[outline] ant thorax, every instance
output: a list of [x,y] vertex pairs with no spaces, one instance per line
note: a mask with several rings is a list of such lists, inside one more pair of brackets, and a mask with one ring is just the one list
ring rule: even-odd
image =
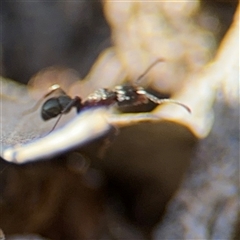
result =
[[135,105],[144,104],[148,102],[148,99],[145,94],[146,93],[144,89],[140,87],[132,86],[134,85],[123,85],[121,86],[116,86],[113,91],[114,91],[117,97],[117,102],[118,106],[122,107],[127,106]]
[[116,102],[116,94],[112,91],[105,88],[100,88],[102,89],[99,89],[94,92],[87,97],[86,101],[84,101],[84,109],[85,107],[98,106],[107,106],[111,105]]

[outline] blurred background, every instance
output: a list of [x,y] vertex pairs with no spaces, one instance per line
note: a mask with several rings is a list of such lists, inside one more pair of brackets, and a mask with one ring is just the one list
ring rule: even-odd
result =
[[[41,85],[46,85],[45,89],[55,81],[63,78],[69,78],[65,84],[69,94],[83,96],[100,87],[111,87],[126,80],[133,81],[157,58],[164,58],[165,62],[149,73],[147,80],[142,83],[159,96],[170,96],[176,93],[188,83],[186,79],[203,68],[215,55],[220,42],[231,25],[238,1],[198,0],[175,3],[166,1],[157,3],[143,2],[120,3],[105,1],[36,1],[32,2],[7,1],[1,2],[1,75],[20,83],[26,84],[32,79],[30,84],[36,88]],[[63,239],[151,239],[153,227],[163,218],[166,205],[176,192],[190,164],[197,140],[190,130],[176,123],[165,122],[156,124],[144,124],[122,129],[121,133],[104,157],[103,161],[95,154],[100,146],[98,142],[81,150],[80,153],[70,153],[48,162],[35,163],[24,166],[18,166],[7,164],[1,159],[0,183],[1,197],[0,227],[10,239],[41,239],[35,235],[40,235],[52,240]],[[91,167],[87,171],[84,167],[90,163]],[[88,82],[87,87],[81,82]]]
[[[1,74],[4,76],[26,84],[33,75],[44,68],[52,66],[62,66],[75,69],[83,79],[89,71],[95,60],[102,50],[114,44],[118,41],[111,37],[111,32],[116,30],[117,26],[112,24],[114,22],[114,14],[119,13],[115,17],[124,20],[126,14],[133,14],[139,11],[138,15],[143,14],[154,16],[155,12],[146,8],[145,13],[141,6],[128,4],[118,11],[110,5],[118,6],[116,3],[106,4],[105,9],[107,16],[112,15],[107,20],[104,15],[103,6],[101,2],[84,1],[68,2],[34,1],[34,3],[30,2],[4,1],[1,6],[2,10],[1,15],[2,22],[1,27],[2,34],[1,41],[2,48],[1,57],[2,61]],[[180,30],[172,28],[176,23],[167,22],[166,15],[171,18],[186,21],[187,16],[191,16],[191,22],[186,24],[196,24],[196,31],[208,31],[208,37],[213,39],[204,39],[198,44],[205,49],[207,44],[213,48],[209,54],[214,54],[213,50],[219,41],[224,35],[231,23],[234,12],[238,1],[215,1],[195,1],[191,4],[187,3],[177,6],[169,3],[158,7],[158,14],[162,16],[154,19],[157,21],[163,21],[157,24],[168,24],[164,29],[163,25],[154,31],[161,31],[162,38],[169,34],[168,41],[172,41],[172,33],[175,39],[179,39],[181,37],[175,34]],[[123,28],[127,28],[130,24],[131,19],[129,22],[121,22]],[[126,44],[130,45],[128,36],[122,36]],[[185,34],[185,41],[193,41],[189,35]],[[187,29],[188,25],[181,27]],[[148,37],[151,43],[151,36]]]
[[94,61],[100,52],[111,44],[110,35],[110,29],[104,17],[103,8],[101,2],[89,2],[85,1],[67,2],[44,2],[40,1],[30,2],[12,2],[4,1],[2,4],[2,37],[3,55],[2,59],[3,63],[3,75],[20,82],[27,83],[32,76],[42,69],[53,65],[57,65],[69,67],[76,69],[82,77],[86,75]]

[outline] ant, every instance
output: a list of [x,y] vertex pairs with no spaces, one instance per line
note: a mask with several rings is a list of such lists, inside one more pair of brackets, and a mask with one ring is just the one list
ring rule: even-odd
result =
[[[130,106],[144,104],[148,103],[150,101],[155,103],[159,105],[165,103],[172,103],[177,104],[183,107],[191,114],[190,108],[182,103],[172,99],[160,99],[153,95],[147,92],[144,88],[134,85],[120,85],[115,87],[111,90],[104,88],[97,90],[88,96],[84,102],[80,97],[77,96],[73,98],[69,96],[61,89],[59,85],[55,84],[56,85],[51,86],[49,91],[43,98],[48,96],[57,90],[61,90],[61,95],[57,97],[53,97],[46,100],[42,107],[41,112],[41,116],[44,121],[54,118],[58,116],[58,118],[51,131],[53,131],[61,118],[63,114],[67,114],[74,106],[76,108],[77,114],[84,110],[94,107],[107,106],[105,107],[111,106],[115,104],[119,107]],[[146,75],[152,67],[153,67],[158,63],[163,61],[163,59],[157,59],[137,78],[136,82],[138,81]]]

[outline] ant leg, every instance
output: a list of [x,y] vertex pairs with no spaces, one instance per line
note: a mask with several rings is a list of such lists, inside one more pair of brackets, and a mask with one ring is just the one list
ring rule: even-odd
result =
[[59,122],[63,114],[64,114],[70,111],[72,107],[76,107],[77,111],[77,113],[79,113],[82,107],[81,100],[77,95],[76,97],[72,99],[72,101],[68,103],[66,107],[63,109],[59,115],[59,116],[53,127],[49,133],[48,134],[52,132],[55,128]]
[[81,100],[82,99],[77,96],[73,98],[64,108],[61,113],[64,114],[70,111],[72,107],[76,107],[77,111],[78,114],[82,108]]
[[46,97],[43,96],[42,98],[38,100],[36,104],[31,108],[23,112],[22,115],[26,115],[35,111],[38,109],[41,103],[44,99]]
[[59,90],[63,93],[61,94],[66,94],[61,88],[58,84],[55,84],[50,87],[49,88],[47,93],[40,98],[37,102],[32,108],[27,110],[22,113],[22,115],[25,115],[33,112],[37,110],[42,101],[48,96],[52,94],[54,92],[58,90]]
[[146,92],[145,91],[145,96],[151,101],[155,103],[161,105],[159,104],[168,103],[172,103],[177,104],[183,107],[190,113],[191,113],[191,109],[189,107],[182,103],[178,101],[171,99],[160,99],[155,96],[152,95]]

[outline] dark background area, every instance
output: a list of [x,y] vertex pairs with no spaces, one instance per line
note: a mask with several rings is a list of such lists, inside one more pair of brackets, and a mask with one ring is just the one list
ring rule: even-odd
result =
[[73,68],[79,72],[81,77],[84,77],[88,72],[92,64],[98,55],[102,50],[110,45],[110,30],[104,18],[101,3],[96,1],[54,2],[43,1],[27,2],[22,2],[2,1],[2,24],[3,68],[2,68],[4,76],[26,84],[31,76],[47,66],[58,65]]
[[[2,1],[2,6],[1,17],[2,21],[1,26],[2,30],[2,67],[1,69],[3,76],[23,83],[27,83],[31,77],[43,68],[58,65],[71,68],[77,70],[82,79],[87,73],[100,52],[107,47],[111,45],[110,29],[104,17],[102,6],[101,2],[96,1],[56,2],[41,1],[27,2]],[[204,12],[216,17],[219,19],[221,28],[215,29],[209,29],[217,34],[218,39],[221,39],[231,23],[233,14],[236,8],[237,1],[202,1],[202,8]]]

